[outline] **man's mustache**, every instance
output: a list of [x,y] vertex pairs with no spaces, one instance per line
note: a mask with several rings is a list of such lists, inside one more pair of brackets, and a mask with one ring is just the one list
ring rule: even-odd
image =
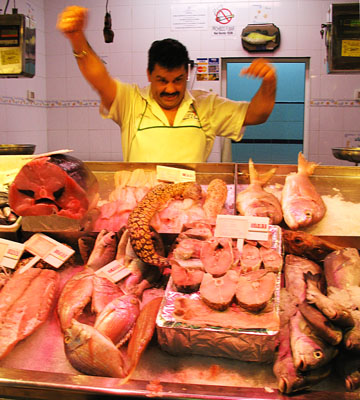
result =
[[162,92],[160,95],[160,97],[165,97],[178,96],[180,93],[177,91],[172,93]]

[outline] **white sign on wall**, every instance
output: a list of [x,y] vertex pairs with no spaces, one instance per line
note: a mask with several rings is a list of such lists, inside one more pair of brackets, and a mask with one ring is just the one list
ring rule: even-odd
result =
[[235,19],[235,15],[231,8],[223,6],[219,6],[213,10],[214,17],[213,18],[213,24],[211,28],[213,38],[236,38]]
[[208,15],[207,6],[203,5],[197,5],[182,4],[178,5],[171,5],[171,30],[204,30],[208,29]]

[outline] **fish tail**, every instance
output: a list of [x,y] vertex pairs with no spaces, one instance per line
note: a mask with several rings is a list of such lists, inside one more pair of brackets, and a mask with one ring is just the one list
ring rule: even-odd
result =
[[258,183],[262,186],[263,186],[273,177],[275,173],[277,168],[273,168],[266,172],[262,174],[259,174],[255,167],[255,166],[251,158],[249,160],[249,167],[250,183]]
[[303,173],[307,175],[312,175],[314,171],[319,164],[317,163],[308,161],[304,156],[302,152],[299,152],[298,157],[298,171],[299,173]]

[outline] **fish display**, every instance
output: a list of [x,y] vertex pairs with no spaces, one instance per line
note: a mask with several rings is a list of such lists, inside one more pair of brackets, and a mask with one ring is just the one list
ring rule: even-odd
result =
[[56,271],[45,269],[31,268],[22,273],[16,272],[7,282],[0,292],[0,359],[5,357],[15,346],[19,342],[33,333],[39,326],[45,322],[54,303],[58,280],[58,275]]
[[22,167],[11,184],[9,190],[9,205],[16,214],[20,216],[30,216],[57,215],[75,219],[82,219],[88,211],[96,207],[99,196],[98,190],[99,186],[97,179],[87,166],[80,160],[66,154],[54,154],[54,155],[36,158],[30,161]]
[[189,198],[196,200],[200,199],[202,195],[201,186],[192,182],[185,182],[187,183],[167,184],[158,185],[151,189],[132,211],[128,219],[127,227],[130,235],[130,242],[137,256],[143,261],[152,265],[156,265],[160,268],[168,267],[170,265],[168,259],[156,253],[152,240],[152,236],[150,228],[150,223],[151,219],[160,207],[172,198],[178,197]]
[[261,176],[256,170],[251,157],[249,160],[249,165],[250,183],[248,187],[237,194],[236,199],[236,209],[240,215],[246,216],[265,217],[269,217],[269,224],[278,224],[282,221],[283,217],[281,205],[276,196],[264,190],[264,187],[269,180],[273,177],[276,171],[276,167],[271,169]]
[[[123,378],[125,382],[135,369],[141,355],[146,348],[152,337],[155,329],[156,317],[161,299],[157,297],[149,301],[145,306],[141,308],[140,299],[134,294],[123,294],[119,287],[107,279],[96,275],[90,268],[86,268],[67,280],[60,294],[57,309],[61,329],[64,335],[64,346],[66,355],[71,365],[77,370],[86,374]],[[89,303],[91,306],[90,313],[95,314],[95,320],[93,324],[91,318],[85,316],[85,308]],[[127,350],[124,344],[129,341]],[[93,305],[96,300],[97,306]]]
[[282,198],[281,202],[284,220],[288,227],[292,230],[297,230],[300,228],[312,225],[320,221],[324,216],[326,212],[326,205],[309,178],[313,173],[318,164],[307,161],[301,152],[298,153],[298,169],[296,173],[291,173],[286,176],[285,183],[282,192]]
[[301,231],[295,231],[286,229],[282,229],[282,237],[284,248],[285,253],[291,254],[308,258],[316,262],[320,262],[324,260],[327,255],[336,250],[340,250],[342,247],[332,243],[329,241],[317,236]]

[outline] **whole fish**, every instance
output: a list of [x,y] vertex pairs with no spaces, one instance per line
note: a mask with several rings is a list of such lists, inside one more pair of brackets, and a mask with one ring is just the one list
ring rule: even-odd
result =
[[301,152],[299,152],[298,159],[298,169],[297,173],[291,173],[286,176],[285,182],[282,193],[282,209],[285,222],[290,229],[294,230],[314,224],[320,221],[324,216],[326,212],[326,207],[324,202],[309,178],[313,173],[318,164],[316,163],[307,161]]
[[284,274],[285,286],[289,293],[294,296],[298,304],[302,303],[306,297],[306,282],[304,276],[305,273],[310,272],[315,275],[316,274],[321,274],[322,270],[320,266],[314,262],[310,260],[294,255],[289,254],[285,256]]
[[350,286],[360,286],[360,258],[358,250],[355,248],[343,248],[343,249],[332,252],[324,259],[324,270],[326,281],[328,286],[333,286],[339,288],[346,288]]
[[295,231],[284,229],[282,229],[282,236],[284,247],[285,253],[301,256],[308,258],[316,262],[323,261],[325,257],[333,251],[342,249],[342,247],[334,244],[320,237],[301,231]]
[[250,44],[255,44],[253,45],[261,44],[265,44],[271,41],[274,42],[276,41],[276,35],[266,35],[259,32],[251,32],[251,33],[243,35],[242,34],[242,39]]
[[125,295],[115,299],[106,305],[102,312],[98,314],[94,326],[97,331],[108,337],[118,347],[122,345],[130,337],[132,330],[140,312],[140,303],[138,298],[134,295]]
[[350,328],[354,326],[354,321],[351,314],[351,310],[346,308],[344,304],[326,295],[320,290],[322,278],[322,274],[314,275],[310,272],[303,274],[306,282],[306,299],[308,303],[313,305],[317,307],[332,323],[343,328]]
[[117,247],[117,237],[116,233],[111,231],[109,232],[103,228],[98,234],[92,251],[87,262],[87,266],[91,268],[95,271],[100,268],[106,265],[115,259],[116,255]]
[[320,368],[314,370],[304,371],[298,371],[295,367],[291,350],[289,334],[289,325],[287,324],[282,327],[278,337],[279,343],[275,357],[275,361],[273,367],[273,372],[277,379],[278,388],[281,393],[289,394],[301,390],[307,389],[326,378],[331,373],[331,366],[328,364]]
[[127,374],[127,369],[126,362],[122,353],[114,344],[111,340],[102,334],[92,326],[81,323],[73,319],[70,326],[64,331],[64,342],[66,355],[69,361],[74,368],[86,374],[92,375],[107,376],[119,378],[124,378]]
[[338,353],[338,348],[328,344],[316,335],[312,328],[303,317],[300,311],[297,311],[295,315],[290,318],[290,339],[291,347],[295,368],[301,371],[313,370],[323,366],[330,362]]
[[270,224],[279,224],[282,220],[283,216],[280,202],[274,194],[266,192],[263,187],[272,178],[276,171],[275,167],[260,176],[255,168],[252,160],[250,157],[249,162],[250,185],[246,189],[238,193],[236,197],[236,208],[240,215],[246,216],[269,217],[270,221]]

